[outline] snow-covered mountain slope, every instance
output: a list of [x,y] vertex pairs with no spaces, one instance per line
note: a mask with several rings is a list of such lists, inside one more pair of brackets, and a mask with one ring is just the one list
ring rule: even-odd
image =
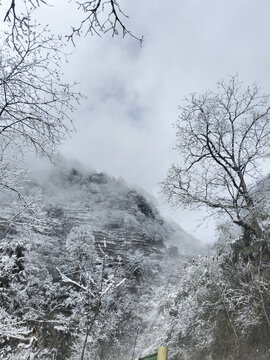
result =
[[[143,246],[162,248],[176,246],[180,256],[193,256],[204,252],[204,246],[195,238],[184,231],[178,224],[166,221],[160,214],[154,203],[154,199],[149,195],[128,187],[123,180],[115,179],[101,173],[94,173],[86,174],[73,169],[68,172],[64,170],[54,171],[42,185],[36,185],[41,188],[43,207],[50,218],[61,223],[61,231],[69,231],[73,226],[87,224],[97,234],[102,231],[106,235],[106,239],[120,243],[128,248],[128,246],[138,247]],[[124,236],[124,242],[119,240]]]
[[158,321],[153,319],[158,316],[163,297],[166,303],[168,294],[178,281],[175,275],[175,270],[186,256],[194,256],[204,250],[200,242],[187,234],[177,225],[168,223],[162,218],[153,202],[136,190],[129,188],[124,182],[99,173],[84,173],[80,171],[63,169],[51,172],[44,180],[36,180],[27,185],[27,193],[40,193],[38,202],[39,214],[30,207],[21,212],[11,226],[5,220],[5,214],[13,215],[10,204],[5,200],[6,206],[2,208],[2,221],[0,249],[1,254],[0,277],[1,326],[0,330],[2,346],[0,352],[0,358],[23,359],[106,359],[132,358],[144,348],[155,346],[153,338],[149,335]]

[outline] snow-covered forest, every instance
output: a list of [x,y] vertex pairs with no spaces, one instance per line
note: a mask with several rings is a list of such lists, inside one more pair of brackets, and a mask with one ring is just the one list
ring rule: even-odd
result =
[[[203,251],[203,246],[175,224],[168,224],[159,214],[155,206],[137,191],[129,188],[122,181],[111,178],[101,173],[84,174],[74,169],[64,169],[53,171],[43,184],[32,181],[25,184],[25,191],[40,193],[36,205],[39,209],[38,216],[34,210],[26,210],[11,223],[5,214],[11,214],[13,210],[9,197],[3,209],[1,241],[1,324],[2,358],[23,359],[35,354],[36,358],[74,359],[95,357],[106,358],[118,358],[120,353],[132,357],[132,352],[143,349],[141,343],[156,324],[155,317],[160,320],[159,312],[166,312],[167,302],[171,300],[171,291],[176,283],[174,271],[186,259]],[[152,347],[158,343],[151,337],[145,345]],[[85,350],[85,357],[81,354]],[[166,276],[170,273],[171,279]]]
[[170,359],[186,358],[197,359],[214,357],[227,359],[232,356],[261,359],[266,359],[269,352],[269,256],[266,219],[264,239],[255,239],[249,247],[243,247],[243,237],[232,238],[231,225],[223,226],[219,240],[209,254],[199,241],[186,234],[178,225],[166,222],[159,214],[152,199],[127,186],[124,182],[100,173],[86,173],[81,170],[69,169],[63,165],[41,181],[34,179],[23,181],[21,193],[26,197],[35,199],[35,206],[18,213],[16,196],[2,196],[1,239],[1,266],[0,270],[1,288],[1,359],[113,359],[137,356],[153,352],[159,344],[164,343],[170,348]]
[[[179,67],[177,62],[187,51],[176,55],[176,65],[170,53],[164,77],[155,66],[165,53],[163,45],[169,45],[173,34],[154,37],[154,19],[161,19],[158,25],[166,35],[170,26],[181,26],[172,14],[170,25],[165,18],[166,8],[159,12],[157,3],[146,23],[145,16],[148,5],[137,8],[123,0],[61,1],[63,18],[68,21],[68,30],[59,31],[62,20],[54,24],[47,15],[53,6],[42,0],[6,0],[1,2],[0,57],[0,360],[132,360],[155,352],[159,344],[169,347],[169,360],[266,360],[270,358],[270,176],[266,168],[270,157],[270,95],[254,81],[247,82],[238,75],[231,75],[216,83],[211,90],[201,91],[198,80],[193,81],[188,63],[190,82],[183,80],[183,89],[195,86],[181,103],[173,130],[176,134],[175,156],[165,149],[168,124],[167,112],[172,103],[170,89]],[[202,242],[184,230],[199,211],[203,211],[205,226],[214,220],[216,225],[215,241]],[[155,199],[157,182],[162,199],[175,207],[191,211],[179,213],[177,223],[161,213],[162,203]],[[87,85],[71,81],[67,69],[84,68]],[[85,42],[95,40],[91,60],[81,53],[78,67],[74,56],[81,45],[87,55]],[[150,53],[151,41],[158,44],[160,58],[150,55],[150,66],[143,56]],[[67,139],[77,137],[70,150],[78,157],[66,156],[64,145]],[[144,37],[135,25],[136,19],[150,37],[144,51]],[[195,25],[193,36],[182,39],[186,50],[197,30]],[[129,59],[131,67],[116,67]],[[91,170],[91,161],[99,167],[103,170]],[[105,49],[96,44],[106,39]],[[57,9],[52,16],[53,20],[60,16]],[[149,188],[151,193],[142,189],[141,184]],[[89,99],[80,89],[88,90]],[[129,179],[122,178],[121,168]],[[165,118],[160,128],[160,117]],[[113,42],[114,50],[107,48]],[[136,156],[130,157],[134,148]]]

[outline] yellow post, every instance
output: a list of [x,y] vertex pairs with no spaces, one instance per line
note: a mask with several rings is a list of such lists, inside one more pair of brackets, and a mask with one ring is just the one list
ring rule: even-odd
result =
[[158,355],[157,360],[167,360],[168,358],[168,348],[164,346],[159,346],[158,349]]

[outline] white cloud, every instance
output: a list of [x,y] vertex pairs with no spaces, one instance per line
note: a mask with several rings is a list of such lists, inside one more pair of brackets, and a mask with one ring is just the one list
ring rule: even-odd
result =
[[[135,34],[146,36],[142,49],[135,40],[129,38],[91,37],[80,39],[74,52],[64,69],[67,79],[78,81],[80,89],[88,98],[75,114],[78,132],[72,138],[67,140],[61,149],[64,155],[79,159],[85,166],[101,170],[115,176],[121,176],[131,183],[136,184],[157,195],[158,184],[163,178],[171,162],[177,159],[177,155],[172,150],[175,138],[172,123],[177,119],[177,108],[183,97],[193,91],[200,92],[214,87],[217,80],[237,72],[244,81],[251,82],[258,81],[269,93],[269,69],[270,49],[268,45],[270,3],[266,0],[255,2],[251,0],[228,1],[216,0],[171,0],[135,1],[119,0],[127,14],[130,15],[129,26]],[[49,8],[42,13],[42,17],[51,21],[56,30],[67,29],[74,18],[74,10],[69,10],[65,0],[57,2],[57,11]],[[178,212],[173,215],[185,229],[200,238],[213,238],[213,224],[194,233],[193,229],[197,222],[191,213]],[[170,213],[169,209],[164,205],[165,212]]]

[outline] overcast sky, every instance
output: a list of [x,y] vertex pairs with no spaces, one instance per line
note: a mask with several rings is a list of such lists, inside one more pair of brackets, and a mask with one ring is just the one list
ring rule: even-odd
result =
[[[79,89],[87,96],[74,116],[77,132],[63,144],[61,151],[64,156],[78,160],[87,168],[103,171],[117,177],[122,176],[129,184],[138,186],[158,197],[159,184],[165,176],[170,164],[177,161],[177,155],[173,150],[175,139],[175,130],[172,125],[178,117],[178,108],[183,98],[193,92],[203,92],[209,89],[214,89],[217,81],[238,73],[242,81],[249,83],[256,81],[266,92],[270,92],[269,74],[270,54],[269,38],[270,32],[269,16],[270,12],[270,0],[159,0],[118,0],[123,9],[129,16],[128,26],[135,34],[144,36],[145,40],[142,47],[132,38],[88,37],[79,41],[69,62],[64,68],[66,79],[79,82]],[[57,7],[42,8],[43,22],[49,22],[55,31],[67,32],[80,16],[65,0],[57,0]],[[186,230],[202,240],[213,240],[214,236],[213,222],[195,231],[201,217],[197,214],[172,210],[160,199],[160,207],[163,214],[172,216]]]

